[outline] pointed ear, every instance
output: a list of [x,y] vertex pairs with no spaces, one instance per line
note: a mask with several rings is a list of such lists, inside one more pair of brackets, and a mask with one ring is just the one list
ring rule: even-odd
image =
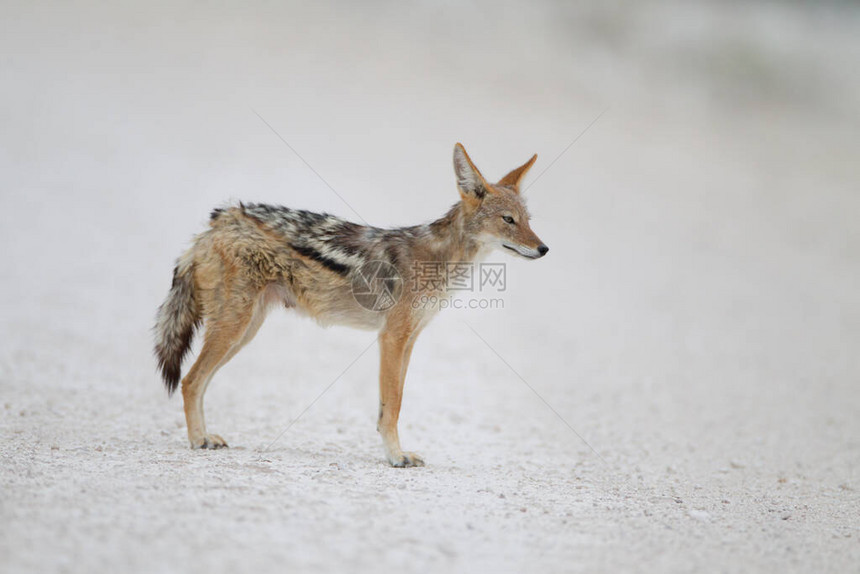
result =
[[461,143],[457,143],[454,149],[453,160],[457,183],[460,192],[463,199],[472,202],[480,202],[486,194],[488,189],[487,183],[479,171],[472,162]]
[[503,177],[498,183],[499,186],[512,188],[515,192],[519,193],[520,183],[526,174],[535,162],[537,158],[537,154],[534,154],[531,159],[521,166],[513,170]]

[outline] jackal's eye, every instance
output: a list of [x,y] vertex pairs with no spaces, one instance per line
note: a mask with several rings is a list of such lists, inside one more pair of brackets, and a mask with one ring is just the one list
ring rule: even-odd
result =
[[510,224],[514,224],[515,222],[515,220],[510,216],[504,215],[506,216],[502,216],[502,218],[506,223]]

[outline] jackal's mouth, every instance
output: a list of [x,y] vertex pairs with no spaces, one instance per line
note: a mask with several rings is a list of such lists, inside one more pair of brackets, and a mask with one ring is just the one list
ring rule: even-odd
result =
[[518,255],[525,258],[530,259],[536,259],[542,256],[540,253],[534,250],[525,251],[524,248],[519,247],[511,245],[506,243],[502,243],[502,246],[514,252]]

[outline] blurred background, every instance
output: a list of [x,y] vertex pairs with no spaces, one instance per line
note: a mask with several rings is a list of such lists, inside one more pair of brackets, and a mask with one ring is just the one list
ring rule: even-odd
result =
[[[205,226],[212,207],[239,200],[285,204],[385,226],[411,225],[439,217],[457,198],[451,162],[453,144],[462,141],[485,176],[496,179],[537,152],[527,191],[533,227],[552,251],[536,263],[494,254],[508,265],[504,311],[444,311],[418,341],[407,385],[401,429],[404,448],[418,450],[450,482],[403,494],[421,512],[438,513],[431,491],[457,498],[466,475],[541,484],[529,496],[546,514],[477,540],[465,522],[412,524],[419,542],[402,542],[429,564],[567,565],[615,570],[631,564],[665,565],[665,547],[687,547],[661,526],[634,521],[660,496],[699,502],[683,515],[698,550],[674,565],[743,560],[747,566],[806,565],[826,554],[836,567],[857,554],[860,343],[860,153],[860,10],[854,2],[648,2],[168,3],[3,2],[0,24],[0,320],[5,486],[3,543],[10,566],[45,566],[49,539],[62,566],[146,565],[227,568],[237,556],[228,548],[198,556],[212,536],[239,537],[235,514],[213,517],[207,534],[190,529],[180,550],[163,536],[162,521],[189,522],[194,514],[169,514],[189,493],[157,482],[175,462],[201,469],[199,493],[226,470],[187,451],[180,400],[167,401],[151,357],[150,324],[170,284],[173,261]],[[297,316],[274,312],[254,343],[219,373],[206,397],[210,428],[241,449],[224,456],[254,457],[357,356],[361,357],[267,455],[282,473],[352,463],[350,484],[325,493],[345,515],[391,529],[360,477],[366,464],[376,482],[401,480],[384,474],[375,426],[377,363],[372,334],[337,328],[324,330]],[[332,528],[325,512],[302,514],[304,490],[296,494],[295,520],[285,526],[281,514],[252,515],[233,551],[255,549],[250,563],[336,567],[300,554],[328,532],[339,549],[328,556],[369,567],[375,563],[356,548],[375,548],[383,565],[412,564],[348,522]],[[93,483],[118,515],[105,520],[68,509],[100,507],[79,493]],[[472,525],[504,520],[467,497],[460,501]],[[785,535],[757,522],[771,511],[801,522]],[[820,546],[775,550],[811,536],[820,536]],[[141,498],[164,512],[138,521]],[[722,534],[702,543],[695,531],[716,525]],[[235,512],[257,503],[245,495],[233,501]]]

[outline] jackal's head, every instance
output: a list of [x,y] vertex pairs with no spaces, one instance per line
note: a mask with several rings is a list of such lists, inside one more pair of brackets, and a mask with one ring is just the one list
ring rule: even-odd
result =
[[458,185],[471,234],[487,247],[502,247],[528,259],[536,259],[545,255],[549,249],[532,230],[529,223],[529,215],[520,191],[520,183],[537,158],[536,154],[523,165],[511,171],[495,184],[489,183],[481,174],[471,160],[462,144],[456,143],[454,151],[454,167]]

